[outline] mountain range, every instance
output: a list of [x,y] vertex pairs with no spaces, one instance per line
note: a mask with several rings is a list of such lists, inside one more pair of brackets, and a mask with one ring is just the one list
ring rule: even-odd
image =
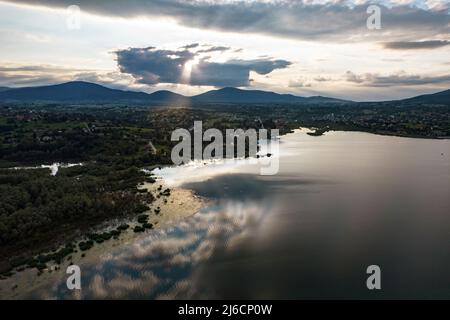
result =
[[422,95],[415,97],[402,100],[405,102],[418,103],[439,104],[445,104],[450,105],[450,90],[447,90],[439,92],[432,94]]
[[35,87],[12,88],[0,87],[0,101],[33,102],[51,102],[74,103],[90,102],[92,103],[125,102],[160,103],[189,103],[193,102],[200,103],[308,103],[312,102],[316,103],[333,103],[346,102],[342,100],[318,96],[305,98],[288,94],[279,94],[271,92],[256,90],[243,90],[229,87],[211,91],[198,95],[190,97],[185,96],[165,90],[159,91],[149,94],[142,92],[126,91],[108,88],[97,84],[80,81],[74,81],[61,84],[45,86]]
[[332,98],[318,96],[308,97],[302,97],[289,94],[280,94],[272,92],[257,90],[243,90],[235,88],[227,87],[217,90],[209,91],[191,98],[194,102],[215,103],[264,103],[268,102],[273,103],[335,103],[350,102]]
[[[149,94],[143,92],[129,91],[108,88],[98,84],[80,81],[74,81],[55,85],[15,88],[0,87],[0,101],[25,102],[48,102],[71,103],[131,103],[170,104],[177,103],[181,104],[196,103],[288,103],[296,104],[325,103],[337,104],[342,103],[351,103],[352,101],[343,100],[320,96],[304,97],[287,94],[280,94],[272,92],[257,90],[245,90],[228,87],[216,90],[212,90],[198,95],[189,97],[185,96],[165,90],[159,91]],[[450,90],[402,100],[400,102],[415,103],[450,104]]]

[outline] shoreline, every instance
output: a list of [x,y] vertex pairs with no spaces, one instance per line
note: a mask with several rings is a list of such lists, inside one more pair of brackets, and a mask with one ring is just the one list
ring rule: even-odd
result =
[[[207,207],[210,203],[210,201],[195,194],[192,190],[179,187],[174,187],[167,184],[163,179],[158,178],[155,183],[150,183],[146,182],[141,188],[146,190],[154,195],[158,190],[159,186],[161,186],[163,190],[168,188],[171,190],[168,198],[156,195],[155,199],[151,205],[152,208],[144,214],[149,214],[149,222],[153,224],[155,229],[163,228],[171,225],[185,218],[187,218],[193,215],[203,208]],[[156,208],[160,208],[160,213],[151,212]]]
[[[39,272],[36,268],[30,268],[20,271],[15,269],[13,275],[4,278],[0,278],[0,299],[19,299],[28,297],[33,291],[57,278],[65,278],[67,267],[72,264],[77,265],[82,265],[100,259],[111,251],[118,247],[131,244],[139,239],[147,236],[155,230],[159,230],[168,228],[177,223],[194,215],[212,203],[208,200],[197,195],[191,190],[180,187],[173,187],[165,183],[163,179],[158,177],[155,183],[145,183],[138,187],[155,194],[155,199],[152,203],[150,209],[143,213],[149,215],[148,222],[154,225],[152,229],[141,232],[134,232],[133,227],[140,225],[136,220],[137,215],[123,219],[113,219],[100,224],[96,230],[97,232],[108,231],[121,224],[127,224],[131,226],[116,239],[112,239],[101,243],[97,243],[87,251],[83,251],[76,247],[76,251],[69,256],[64,258],[60,265],[53,262],[48,264],[48,267]],[[168,197],[156,195],[160,185],[163,190],[169,187],[171,191]],[[76,239],[76,244],[84,240],[84,236]],[[157,208],[159,209],[159,213],[153,212]]]

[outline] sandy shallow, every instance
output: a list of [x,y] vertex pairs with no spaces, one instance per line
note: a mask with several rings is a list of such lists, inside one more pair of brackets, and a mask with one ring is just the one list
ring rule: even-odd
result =
[[194,194],[191,190],[179,188],[179,187],[174,188],[165,184],[161,179],[153,184],[147,183],[142,187],[148,190],[155,195],[159,194],[157,190],[160,185],[164,191],[168,187],[171,191],[171,195],[168,197],[162,196],[155,199],[151,206],[154,209],[159,207],[162,211],[158,214],[153,213],[155,212],[146,213],[150,215],[149,222],[155,225],[155,228],[163,228],[171,225],[181,219],[191,216],[197,212],[202,208],[208,205],[208,201]]
[[[48,284],[53,282],[62,277],[67,277],[65,273],[67,268],[71,263],[77,265],[81,266],[86,263],[91,263],[102,259],[108,256],[109,252],[115,248],[132,243],[143,237],[146,237],[153,230],[148,230],[142,233],[133,233],[134,226],[139,225],[135,217],[130,219],[110,221],[99,227],[98,231],[108,231],[115,228],[119,225],[125,223],[129,224],[130,228],[121,234],[118,240],[111,239],[100,244],[95,244],[93,248],[85,252],[78,251],[65,259],[63,263],[59,266],[48,264],[50,266],[39,275],[37,269],[29,269],[19,272],[8,278],[0,280],[0,299],[19,299],[28,298],[33,291]],[[140,187],[148,190],[154,195],[156,199],[150,206],[150,210],[144,214],[150,215],[148,221],[154,225],[154,230],[167,228],[193,215],[201,209],[209,205],[209,201],[197,196],[190,190],[172,186],[165,183],[162,179],[158,179],[155,183],[147,183]],[[164,196],[156,197],[159,194],[158,187],[162,186],[162,191],[169,187],[171,191],[170,196]],[[154,211],[157,208],[161,209],[157,215]],[[50,299],[54,297],[49,296],[41,298]]]

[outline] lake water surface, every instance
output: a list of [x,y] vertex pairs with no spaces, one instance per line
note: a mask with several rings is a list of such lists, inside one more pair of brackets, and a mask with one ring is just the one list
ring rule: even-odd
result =
[[[415,139],[383,136],[354,132],[330,132],[320,137],[311,137],[301,131],[282,137],[280,148],[280,173],[273,176],[261,176],[258,169],[248,165],[229,165],[189,166],[162,170],[157,173],[171,183],[192,189],[199,195],[214,200],[213,205],[167,229],[148,232],[135,241],[116,248],[80,265],[82,272],[82,293],[73,294],[67,290],[64,275],[32,292],[32,298],[208,298],[450,298],[450,141]],[[372,264],[380,265],[382,291],[369,291],[366,287],[366,268]]]

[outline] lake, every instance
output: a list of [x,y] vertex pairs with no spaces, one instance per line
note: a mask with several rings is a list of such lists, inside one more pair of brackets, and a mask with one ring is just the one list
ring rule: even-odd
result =
[[[450,298],[450,141],[390,137],[357,132],[329,132],[319,137],[308,136],[303,130],[281,137],[279,157],[281,171],[275,176],[261,176],[253,166],[246,164],[191,165],[164,169],[156,172],[170,183],[194,190],[198,195],[211,199],[212,205],[166,229],[150,231],[133,241],[114,248],[98,257],[82,262],[82,292],[73,294],[67,290],[63,273],[30,293],[31,298],[133,298],[148,299],[188,298],[253,298],[258,299],[363,298]],[[374,264],[381,268],[381,290],[368,290],[366,286],[366,267]]]

